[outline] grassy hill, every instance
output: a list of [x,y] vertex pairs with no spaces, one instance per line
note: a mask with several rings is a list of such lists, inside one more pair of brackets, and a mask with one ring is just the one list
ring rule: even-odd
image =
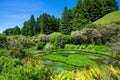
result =
[[120,21],[120,11],[117,11],[110,13],[106,15],[94,22],[92,23],[97,25],[100,24],[101,24],[113,22]]

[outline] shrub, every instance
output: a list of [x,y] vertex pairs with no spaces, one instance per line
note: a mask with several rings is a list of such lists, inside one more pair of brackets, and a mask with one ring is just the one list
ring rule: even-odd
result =
[[14,57],[18,57],[21,58],[25,56],[25,52],[23,51],[23,47],[24,48],[22,43],[20,43],[22,42],[16,39],[11,38],[8,40],[8,44],[7,47],[10,51],[11,50],[10,56]]
[[50,37],[50,43],[52,43],[53,44],[55,48],[63,48],[66,42],[67,43],[71,42],[71,37],[69,35],[65,35],[61,33],[57,32],[55,32],[51,34]]
[[38,42],[36,45],[36,49],[39,50],[43,49],[45,45],[45,43],[43,42]]
[[110,42],[107,43],[107,44],[111,49],[113,53],[116,53],[112,55],[114,55],[118,58],[120,58],[120,34],[118,34],[118,35],[111,38]]
[[48,35],[42,34],[38,34],[40,35],[33,36],[31,39],[31,41],[36,43],[39,42],[45,42],[45,43],[49,42],[50,38],[50,36]]
[[110,67],[103,69],[105,68],[102,69],[98,67],[94,67],[89,69],[86,69],[86,68],[82,70],[68,71],[64,71],[59,74],[53,74],[51,77],[52,80],[119,80],[120,79],[120,75],[118,74],[120,74],[120,70],[117,68],[115,68],[111,66]]
[[81,45],[68,44],[66,44],[65,47],[65,49],[75,50],[73,49],[77,50],[80,49]]
[[86,43],[90,43],[97,44],[101,43],[101,39],[100,41],[102,35],[101,34],[97,29],[87,28],[85,28],[80,31],[82,42]]
[[53,44],[49,43],[48,42],[45,46],[46,51],[47,50],[51,50],[55,48],[54,47]]
[[101,34],[97,29],[89,28],[85,28],[79,31],[75,31],[71,33],[71,36],[74,41],[75,44],[87,43],[100,44],[101,42]]
[[72,31],[71,36],[73,40],[73,43],[78,44],[80,43],[81,38],[80,31],[79,32],[78,30],[73,32]]
[[19,59],[14,59],[10,57],[7,57],[4,56],[0,57],[0,72],[4,72],[8,71],[12,68],[18,66],[16,65],[21,65],[21,63]]
[[6,35],[2,34],[0,34],[0,48],[6,48],[7,40],[7,39]]
[[35,42],[30,40],[32,39],[29,37],[24,36],[20,35],[17,39],[23,46],[25,48],[29,48],[35,45]]
[[1,57],[0,60],[1,64],[0,62],[0,69],[2,69],[2,71],[0,75],[0,80],[48,80],[46,79],[50,77],[46,76],[47,74],[46,70],[42,64],[40,63],[39,65],[39,61],[35,61],[35,63],[38,63],[34,65],[30,63],[32,62],[30,61],[28,61],[25,65],[25,63],[22,65],[20,65],[17,63],[21,61],[17,59],[13,59],[9,57]]
[[109,41],[110,41],[110,40],[112,36],[117,36],[115,35],[120,34],[120,25],[116,23],[107,23],[109,24],[98,25],[96,28],[101,34],[102,35],[101,38],[102,43],[104,44]]

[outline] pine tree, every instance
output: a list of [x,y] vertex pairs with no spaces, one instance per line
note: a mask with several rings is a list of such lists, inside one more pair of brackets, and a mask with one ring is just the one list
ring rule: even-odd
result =
[[102,6],[103,14],[104,15],[105,15],[111,12],[119,10],[118,9],[118,4],[116,0],[104,0],[102,1],[103,7]]
[[[75,30],[79,30],[83,28],[88,21],[87,17],[86,18],[84,17],[89,15],[87,12],[87,9],[85,9],[85,5],[83,0],[78,0],[78,3],[77,4],[73,10],[73,20],[71,21],[72,25],[72,29]],[[86,12],[86,13],[85,14],[85,12]]]
[[28,24],[26,21],[25,21],[21,30],[21,34],[27,36],[28,34],[28,26],[27,28]]
[[29,36],[33,36],[35,33],[36,24],[34,16],[33,15],[29,18],[31,19],[28,21],[28,34]]
[[32,15],[28,21],[24,22],[24,24],[21,30],[22,34],[26,36],[33,36],[35,34],[36,26],[36,22],[34,16]]
[[79,30],[85,27],[85,24],[87,24],[88,20],[84,18],[85,17],[81,14],[77,13],[73,15],[75,16],[74,17],[72,21],[71,20],[72,26],[72,28],[75,32],[75,30]]
[[21,33],[21,31],[19,27],[17,25],[14,29],[14,34],[16,35],[20,35]]
[[72,30],[72,27],[71,22],[73,14],[71,9],[68,9],[65,5],[64,10],[62,16],[61,22],[60,26],[59,31],[65,34],[69,34]]
[[53,32],[54,32],[58,31],[59,27],[59,23],[58,19],[53,16],[48,15],[50,14],[43,13],[43,14],[38,17],[40,18],[37,18],[37,31],[38,33],[49,34]]

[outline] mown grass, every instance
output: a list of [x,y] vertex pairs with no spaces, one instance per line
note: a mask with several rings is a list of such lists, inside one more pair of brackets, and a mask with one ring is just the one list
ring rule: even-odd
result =
[[99,24],[103,24],[107,23],[120,21],[120,11],[117,11],[110,13],[101,18],[94,22],[92,23],[98,25]]
[[111,55],[112,53],[109,47],[104,45],[95,45],[91,44],[87,45],[83,44],[84,45],[76,45],[70,44],[66,44],[64,49],[67,50],[84,50],[90,52],[94,52],[100,54],[104,54]]
[[75,66],[83,67],[86,66],[96,66],[97,65],[96,62],[93,61],[89,59],[85,56],[84,55],[72,54],[67,57],[62,56],[58,55],[53,55],[52,54],[44,56],[44,60],[45,59],[56,61],[61,62]]

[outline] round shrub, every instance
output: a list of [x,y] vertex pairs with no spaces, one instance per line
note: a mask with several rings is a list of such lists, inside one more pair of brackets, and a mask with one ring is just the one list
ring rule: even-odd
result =
[[39,42],[49,42],[50,38],[50,36],[48,35],[42,34],[38,34],[40,35],[33,36],[31,39],[31,41],[36,43]]
[[36,45],[36,49],[39,50],[43,49],[45,45],[45,43],[43,42],[38,42]]
[[50,43],[52,43],[56,49],[59,48],[63,48],[65,44],[71,42],[71,36],[62,34],[63,33],[55,32],[51,34],[50,37]]
[[81,38],[80,31],[76,30],[78,31],[73,31],[71,34],[71,38],[72,36],[73,43],[78,44],[80,43]]
[[18,58],[22,58],[25,57],[26,54],[25,53],[23,49],[24,47],[21,41],[17,40],[19,39],[10,38],[8,41],[8,43],[7,47],[10,51],[11,49],[10,56]]
[[51,50],[55,48],[54,47],[51,43],[47,43],[45,46],[46,51],[47,50]]

